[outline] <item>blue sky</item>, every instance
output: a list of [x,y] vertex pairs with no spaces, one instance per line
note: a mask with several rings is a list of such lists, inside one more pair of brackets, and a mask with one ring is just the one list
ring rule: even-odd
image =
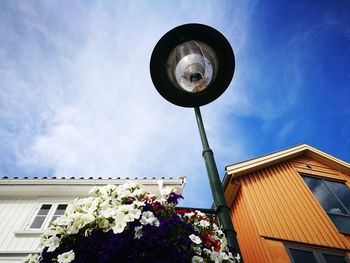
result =
[[212,201],[201,151],[201,146],[192,109],[176,107],[164,100],[153,87],[149,73],[149,59],[154,46],[162,35],[174,27],[186,23],[203,23],[218,29],[230,42],[236,55],[236,71],[230,87],[219,99],[201,109],[211,146],[214,151],[221,177],[226,165],[302,143],[306,143],[349,162],[350,140],[350,31],[350,1],[200,1],[0,1],[0,176],[133,177],[169,177],[188,176],[182,206],[209,207]]

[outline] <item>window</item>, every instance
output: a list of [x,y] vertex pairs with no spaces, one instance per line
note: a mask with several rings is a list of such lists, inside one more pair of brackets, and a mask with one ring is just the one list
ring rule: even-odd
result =
[[40,229],[42,226],[52,206],[51,204],[42,204],[37,214],[32,222],[30,226],[31,229]]
[[28,225],[29,229],[44,229],[48,227],[49,223],[53,221],[60,216],[64,214],[65,210],[66,210],[67,204],[55,204],[43,203],[45,204],[40,204],[39,208],[35,215],[32,219]]
[[295,263],[309,262],[310,263],[317,263],[316,259],[312,251],[303,250],[299,249],[291,249],[293,248],[289,249],[291,256]]
[[316,198],[326,212],[329,216],[332,221],[339,231],[350,235],[350,191],[348,187],[343,183],[316,178],[302,175],[304,181],[313,193]]
[[57,208],[51,220],[51,222],[55,221],[57,218],[64,214],[65,211],[67,207],[67,204],[59,204],[57,207]]
[[287,245],[287,250],[291,259],[293,263],[306,263],[304,262],[313,263],[349,263],[349,261],[346,256],[346,254],[340,251],[331,251],[320,249],[313,248],[309,247],[304,247],[291,245]]

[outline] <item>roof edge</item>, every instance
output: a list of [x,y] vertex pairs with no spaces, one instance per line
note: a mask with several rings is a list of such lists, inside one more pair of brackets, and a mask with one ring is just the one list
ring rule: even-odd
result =
[[[229,165],[225,167],[226,174],[230,176],[238,176],[252,172],[256,170],[261,169],[286,160],[294,158],[303,154],[324,162],[350,175],[350,164],[329,154],[315,148],[309,145],[305,144],[300,144],[295,146],[255,158]],[[227,179],[225,174],[224,183]]]
[[156,184],[160,181],[176,184],[182,184],[186,183],[186,177],[182,176],[176,178],[151,178],[149,179],[145,178],[141,179],[135,178],[133,179],[127,178],[109,179],[111,178],[105,179],[101,178],[97,179],[75,179],[69,178],[65,179],[61,178],[60,179],[40,178],[12,178],[6,177],[0,178],[0,185],[14,184],[23,185],[59,185],[63,184],[70,185],[93,185],[116,184],[120,184],[128,182],[137,182],[141,184]]
[[186,181],[186,177],[180,177],[177,179],[150,179],[146,180],[116,179],[111,180],[109,179],[95,179],[97,180],[89,179],[82,180],[72,179],[58,179],[54,180],[46,179],[25,179],[21,180],[15,179],[0,179],[0,199],[7,198],[39,198],[43,197],[47,198],[80,197],[86,197],[93,186],[102,186],[108,184],[120,185],[127,182],[134,183],[138,183],[145,186],[144,187],[149,191],[157,195],[161,195],[161,190],[165,187],[169,187],[179,194],[182,194]]

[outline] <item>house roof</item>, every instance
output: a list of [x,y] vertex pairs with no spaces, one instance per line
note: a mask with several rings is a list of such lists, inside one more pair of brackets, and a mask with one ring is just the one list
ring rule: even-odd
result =
[[275,164],[303,155],[305,155],[330,166],[347,174],[350,174],[350,164],[333,156],[306,144],[301,144],[289,148],[251,159],[233,164],[229,165],[225,167],[226,173],[223,183],[224,187],[225,188],[231,177],[236,177],[244,175],[266,167]]
[[[92,177],[84,178],[86,177],[63,177],[65,176],[59,177],[54,176],[50,177],[48,176],[36,177],[28,177],[12,176],[14,177],[8,176],[2,176],[1,178],[0,176],[0,180],[4,179],[15,180],[46,180],[44,179],[51,180],[62,180],[60,179],[68,180],[66,179],[73,180],[114,180],[118,179],[137,180],[146,180],[157,179],[156,177],[149,178],[145,177],[141,178],[136,177],[132,178],[127,177],[123,178],[119,177],[112,178],[112,177],[105,178],[99,177],[98,178]],[[171,177],[168,178],[162,177],[158,179],[166,179],[172,180],[175,178]]]
[[182,193],[186,181],[186,177],[180,177],[176,179],[170,178],[163,178],[157,179],[154,177],[150,179],[146,178],[141,179],[137,178],[130,179],[128,178],[93,178],[91,177],[87,179],[83,178],[77,178],[73,177],[69,178],[62,177],[58,178],[37,177],[31,178],[26,177],[22,178],[16,177],[9,177],[5,176],[5,177],[0,178],[0,198],[5,197],[80,197],[87,196],[89,191],[93,186],[98,185],[114,184],[117,185],[123,184],[127,182],[136,182],[145,186],[146,189],[151,192],[158,195],[160,194],[160,189],[166,187],[171,187],[178,193]]

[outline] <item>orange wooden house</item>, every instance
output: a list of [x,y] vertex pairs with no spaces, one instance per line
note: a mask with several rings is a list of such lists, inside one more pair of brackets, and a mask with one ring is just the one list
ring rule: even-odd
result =
[[271,262],[318,263],[349,262],[350,246],[350,164],[305,144],[296,146],[257,158],[227,166],[223,184],[227,201],[231,209],[231,214],[243,258],[245,263]]

